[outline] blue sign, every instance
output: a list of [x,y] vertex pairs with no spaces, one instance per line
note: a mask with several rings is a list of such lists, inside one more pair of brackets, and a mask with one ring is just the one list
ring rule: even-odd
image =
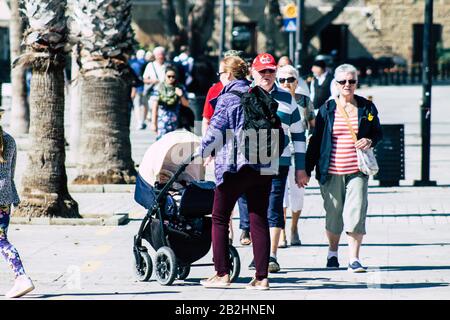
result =
[[296,32],[297,28],[296,23],[296,18],[284,18],[283,21],[284,31],[287,32]]

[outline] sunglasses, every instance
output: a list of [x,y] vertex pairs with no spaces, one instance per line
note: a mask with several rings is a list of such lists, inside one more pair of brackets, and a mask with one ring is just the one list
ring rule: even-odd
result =
[[345,85],[347,82],[351,85],[352,85],[356,84],[357,80],[352,79],[350,80],[341,80],[339,81],[337,80],[335,81],[341,85]]
[[291,83],[292,83],[296,81],[297,79],[294,77],[289,77],[287,78],[280,78],[277,80],[281,83],[286,83],[284,82]]
[[171,79],[175,79],[177,77],[174,75],[167,75],[167,78]]

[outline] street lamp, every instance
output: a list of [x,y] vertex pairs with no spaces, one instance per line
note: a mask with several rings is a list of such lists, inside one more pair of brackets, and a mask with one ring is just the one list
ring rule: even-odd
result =
[[221,31],[219,47],[219,54],[218,59],[219,65],[225,50],[225,40],[226,24],[225,20],[226,16],[226,0],[221,0],[220,14],[221,20]]
[[423,39],[423,60],[422,69],[423,93],[421,109],[421,123],[422,145],[422,151],[421,180],[414,181],[414,186],[435,186],[437,181],[430,181],[430,156],[431,124],[431,104],[432,82],[432,71],[433,61],[431,61],[432,55],[432,44],[431,37],[433,22],[433,0],[425,0],[425,15]]
[[297,28],[296,37],[296,44],[295,59],[294,63],[299,73],[299,75],[301,75],[302,69],[302,59],[305,59],[302,55],[303,46],[304,38],[304,18],[305,16],[304,11],[305,5],[304,0],[297,0],[297,19],[296,24]]

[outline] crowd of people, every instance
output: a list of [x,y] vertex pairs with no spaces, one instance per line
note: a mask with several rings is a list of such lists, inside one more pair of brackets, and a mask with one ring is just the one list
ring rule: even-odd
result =
[[[350,272],[366,272],[359,255],[363,237],[366,233],[365,224],[368,202],[368,176],[359,170],[356,149],[366,150],[375,146],[382,136],[377,109],[371,101],[355,94],[359,74],[354,66],[347,64],[340,65],[332,72],[322,60],[315,61],[311,70],[314,76],[309,86],[299,75],[288,57],[282,57],[277,63],[272,55],[267,53],[259,54],[250,65],[235,51],[228,51],[220,64],[218,73],[219,81],[210,88],[205,102],[203,118],[201,154],[207,165],[214,158],[216,188],[212,216],[213,226],[212,230],[213,256],[216,274],[200,282],[206,288],[224,288],[230,285],[227,244],[233,238],[230,220],[237,202],[239,211],[241,235],[240,239],[241,245],[252,245],[254,258],[248,268],[255,271],[255,276],[248,285],[247,289],[269,290],[268,273],[279,272],[281,268],[277,256],[277,248],[286,248],[288,244],[285,228],[287,209],[293,213],[290,231],[290,246],[302,245],[298,224],[303,206],[304,194],[313,170],[319,183],[326,214],[326,234],[328,239],[329,249],[325,264],[327,268],[339,268],[338,247],[342,231],[346,233],[349,245],[349,259],[347,267]],[[277,162],[276,170],[268,175],[263,164],[249,161],[234,141],[245,132],[246,105],[240,94],[252,91],[256,88],[262,89],[277,105],[276,115],[280,119],[285,138]],[[232,140],[227,138],[232,131]]]
[[[286,211],[291,210],[290,246],[302,245],[298,224],[303,207],[305,191],[313,170],[319,183],[326,213],[325,226],[329,246],[325,264],[327,268],[339,268],[338,249],[342,231],[347,234],[349,257],[347,269],[352,272],[366,272],[360,258],[360,248],[366,231],[365,224],[368,205],[368,176],[362,172],[358,164],[357,150],[369,150],[383,138],[377,109],[371,101],[354,93],[358,83],[358,71],[354,66],[347,64],[340,65],[332,72],[322,60],[315,61],[311,70],[314,76],[309,86],[299,75],[287,56],[278,61],[269,53],[258,54],[250,64],[243,59],[241,52],[232,50],[226,52],[217,72],[218,82],[212,85],[207,93],[203,113],[202,143],[199,151],[206,165],[213,164],[216,183],[212,216],[212,243],[215,274],[200,282],[206,288],[224,288],[230,286],[230,266],[228,246],[233,237],[231,219],[234,208],[238,203],[242,245],[252,245],[254,258],[248,267],[256,272],[246,289],[269,290],[269,273],[279,272],[281,267],[277,257],[278,248],[286,248],[288,244],[286,230]],[[151,53],[139,50],[130,61],[130,67],[140,81],[133,86],[131,96],[138,129],[145,129],[147,120],[159,139],[167,133],[187,126],[181,121],[183,110],[189,110],[186,87],[193,83],[193,61],[186,48],[168,64],[164,47],[156,47]],[[5,296],[19,297],[33,290],[33,282],[26,274],[17,250],[7,239],[11,206],[20,202],[14,183],[14,173],[17,150],[14,139],[0,127],[0,182],[3,186],[0,196],[0,250],[16,277],[14,286]],[[271,129],[278,133],[278,145],[269,162],[255,161],[235,141],[244,136],[250,122],[250,111],[263,114],[262,123],[270,123]],[[255,110],[255,106],[262,106],[263,110]]]
[[192,84],[193,80],[192,74],[194,62],[193,58],[189,56],[187,47],[181,47],[181,53],[173,58],[172,61],[168,61],[166,51],[164,47],[159,46],[150,51],[146,51],[142,49],[138,50],[134,56],[129,60],[130,67],[137,79],[132,87],[131,98],[135,121],[135,127],[139,130],[145,130],[148,122],[152,131],[157,133],[157,139],[167,133],[182,127],[180,114],[184,114],[181,108],[185,108],[189,106],[187,94],[187,88]]

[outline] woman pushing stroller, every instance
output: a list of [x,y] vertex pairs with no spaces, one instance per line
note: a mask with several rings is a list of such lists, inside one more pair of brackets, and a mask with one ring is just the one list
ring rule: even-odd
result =
[[[246,77],[248,70],[246,62],[238,57],[232,56],[224,59],[220,64],[218,75],[224,87],[219,97],[210,102],[215,105],[215,112],[201,145],[201,154],[203,158],[210,157],[214,149],[216,185],[212,215],[212,239],[214,263],[216,274],[200,283],[208,288],[223,288],[230,285],[228,249],[228,228],[230,216],[237,200],[243,194],[247,195],[256,271],[255,276],[246,288],[264,290],[269,289],[268,276],[268,269],[270,245],[270,238],[267,214],[272,176],[261,174],[262,165],[250,164],[236,145],[234,137],[240,136],[243,130],[244,116],[240,98],[235,92],[245,93],[249,91],[249,83]],[[232,140],[227,133],[233,133]]]

